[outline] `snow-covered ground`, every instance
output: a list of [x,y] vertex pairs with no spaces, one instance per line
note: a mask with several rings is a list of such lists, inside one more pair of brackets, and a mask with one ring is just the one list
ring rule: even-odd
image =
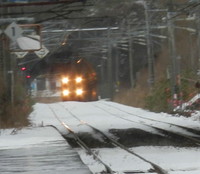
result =
[[1,130],[0,141],[0,173],[3,174],[23,173],[24,174],[66,174],[66,170],[68,174],[91,174],[87,166],[82,163],[76,151],[75,151],[70,147],[59,133],[55,129],[51,127],[46,127],[38,128],[29,127],[31,128],[25,128],[16,132],[11,129],[5,130]]
[[[90,124],[110,135],[109,129],[120,129],[137,128],[151,133],[160,135],[161,133],[146,125],[151,125],[176,132],[195,137],[200,140],[199,135],[195,135],[182,129],[159,122],[155,123],[150,119],[162,121],[200,130],[200,116],[197,114],[190,118],[169,115],[164,113],[154,113],[137,108],[130,107],[112,102],[106,101],[98,101],[96,102],[61,102],[50,104],[46,104],[38,103],[33,106],[34,110],[29,116],[32,126],[18,131],[8,130],[1,130],[0,139],[0,173],[51,173],[65,173],[74,174],[73,172],[82,174],[89,173],[86,166],[83,165],[77,156],[77,151],[82,160],[89,168],[94,173],[102,171],[103,167],[100,163],[96,161],[83,150],[79,148],[72,149],[64,139],[53,127],[49,127],[49,125],[56,126],[60,132],[66,131],[61,124],[60,121],[65,123],[76,132],[88,132],[89,130],[69,113],[69,111],[75,115],[79,119]],[[135,153],[141,156],[145,159],[158,165],[170,174],[200,174],[200,147],[195,147],[153,146],[149,146],[140,146],[129,148]],[[93,151],[101,157],[101,159],[113,169],[119,173],[134,171],[143,171],[147,173],[152,166],[140,159],[119,148],[94,148]],[[57,113],[58,120],[54,115],[51,109]],[[142,117],[149,118],[145,121]],[[74,171],[77,167],[77,172]],[[138,141],[133,139],[132,141]]]

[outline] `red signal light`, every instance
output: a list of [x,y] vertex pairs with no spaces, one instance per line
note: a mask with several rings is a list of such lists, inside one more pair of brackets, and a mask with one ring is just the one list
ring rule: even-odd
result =
[[29,75],[27,75],[26,78],[28,78],[28,79],[32,77]]
[[21,70],[24,71],[28,68],[25,67],[21,67]]

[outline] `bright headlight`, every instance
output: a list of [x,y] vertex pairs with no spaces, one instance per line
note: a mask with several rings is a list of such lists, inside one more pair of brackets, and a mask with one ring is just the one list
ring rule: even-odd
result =
[[66,77],[62,79],[62,83],[67,84],[69,81],[70,80]]
[[82,81],[82,77],[77,77],[76,79],[76,83],[80,83]]
[[81,89],[77,89],[76,91],[76,95],[82,95],[83,94],[83,90]]
[[64,90],[62,91],[63,95],[64,96],[68,96],[70,92],[68,91],[70,90]]

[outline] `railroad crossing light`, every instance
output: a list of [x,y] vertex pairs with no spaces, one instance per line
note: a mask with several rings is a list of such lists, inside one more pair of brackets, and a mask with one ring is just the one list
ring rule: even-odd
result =
[[21,67],[21,71],[24,71],[28,69],[25,67]]
[[30,75],[26,75],[26,78],[29,79],[32,77]]

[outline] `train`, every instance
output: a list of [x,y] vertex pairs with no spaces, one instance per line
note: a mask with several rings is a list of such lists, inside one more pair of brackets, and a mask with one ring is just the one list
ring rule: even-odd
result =
[[93,67],[86,59],[82,58],[75,58],[69,62],[65,65],[65,69],[62,74],[61,72],[60,78],[61,82],[61,97],[62,101],[93,101],[97,100],[97,75]]

